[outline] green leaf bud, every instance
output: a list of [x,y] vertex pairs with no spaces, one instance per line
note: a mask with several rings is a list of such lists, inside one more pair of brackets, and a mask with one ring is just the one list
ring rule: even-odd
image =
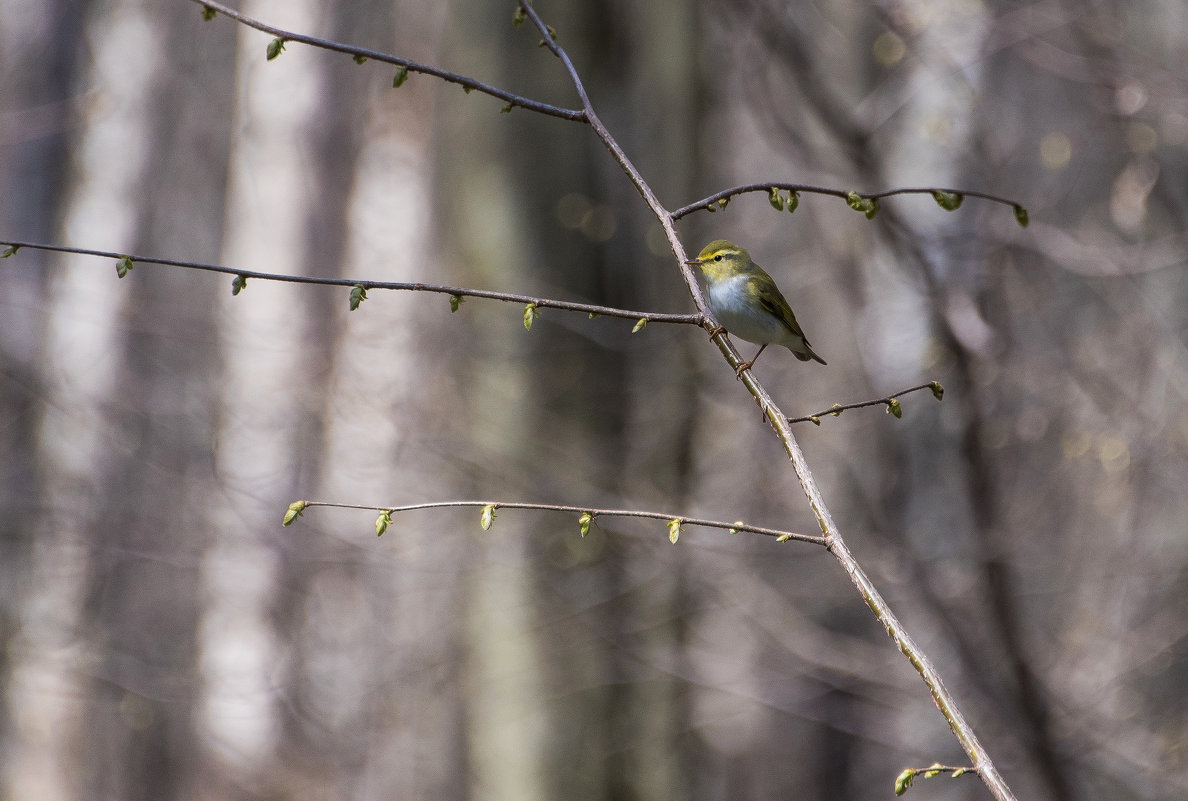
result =
[[668,538],[672,544],[676,544],[681,533],[683,522],[678,518],[669,521],[667,525],[668,531]]
[[375,527],[377,536],[381,536],[385,533],[387,529],[392,523],[391,512],[388,510],[381,510],[381,511],[375,522]]
[[847,194],[846,199],[848,205],[853,209],[864,214],[869,219],[873,219],[878,212],[879,204],[877,198],[866,198],[852,191]]
[[134,268],[133,262],[129,256],[123,254],[118,261],[116,267],[118,277],[122,279]]
[[288,527],[300,517],[307,506],[309,502],[302,500],[290,504],[283,519],[282,525]]
[[638,332],[642,330],[646,327],[648,321],[646,317],[641,317],[638,321],[634,326],[632,330],[633,334]]
[[1014,205],[1014,213],[1016,220],[1020,226],[1026,228],[1029,224],[1029,214],[1025,207],[1021,205]]
[[489,530],[496,516],[494,504],[488,504],[482,508],[480,519],[480,524],[483,530]]
[[593,516],[588,512],[582,514],[579,518],[579,529],[581,537],[585,537],[588,535],[591,524],[593,521]]
[[392,84],[393,88],[399,88],[405,83],[409,74],[408,66],[403,65],[398,66],[394,76]]
[[267,47],[266,54],[267,61],[275,60],[283,51],[285,46],[285,39],[278,37],[270,41]]
[[898,419],[902,419],[902,408],[900,402],[895,398],[891,398],[887,404],[887,412],[891,414]]
[[242,275],[236,275],[233,280],[232,285],[232,295],[236,296],[246,288],[247,277]]
[[456,313],[459,309],[460,305],[464,302],[465,298],[461,295],[451,294],[449,298],[449,302],[451,313]]
[[954,193],[941,191],[937,190],[932,192],[934,199],[941,208],[947,211],[953,211],[959,208],[962,204],[965,196],[960,193]]
[[929,386],[930,389],[935,398],[939,401],[943,400],[944,388],[938,381],[932,381]]
[[351,311],[355,311],[363,301],[367,299],[367,290],[362,284],[355,284],[351,290],[349,300],[349,307]]
[[917,774],[917,770],[909,768],[904,770],[896,779],[894,787],[895,796],[902,796],[911,786]]

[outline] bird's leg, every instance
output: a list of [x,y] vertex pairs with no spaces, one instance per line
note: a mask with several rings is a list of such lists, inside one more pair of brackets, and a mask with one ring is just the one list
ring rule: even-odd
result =
[[764,343],[756,354],[751,360],[739,363],[739,364],[736,368],[736,379],[741,379],[741,375],[744,370],[749,370],[767,346],[768,345]]
[[727,333],[727,330],[722,325],[717,325],[709,331],[709,337],[712,339],[720,334]]

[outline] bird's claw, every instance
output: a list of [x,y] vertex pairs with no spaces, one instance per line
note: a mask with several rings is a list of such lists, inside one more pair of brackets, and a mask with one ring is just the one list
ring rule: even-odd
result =
[[741,380],[742,372],[750,369],[754,363],[755,359],[748,361],[740,362],[735,368],[736,380]]
[[711,339],[727,332],[723,326],[719,325],[712,328],[709,332],[709,336]]

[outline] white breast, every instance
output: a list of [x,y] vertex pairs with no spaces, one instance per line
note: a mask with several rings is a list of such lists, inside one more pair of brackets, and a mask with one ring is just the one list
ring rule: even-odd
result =
[[730,334],[755,344],[782,343],[789,333],[775,317],[766,314],[758,315],[747,312],[747,296],[745,286],[746,276],[737,276],[714,282],[708,286],[708,300],[710,307],[718,321]]

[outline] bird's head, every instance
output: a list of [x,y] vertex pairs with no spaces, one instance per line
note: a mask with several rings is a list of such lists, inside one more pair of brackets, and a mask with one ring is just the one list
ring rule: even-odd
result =
[[708,280],[717,281],[745,272],[752,266],[751,258],[746,250],[726,240],[715,240],[704,247],[695,259],[688,260],[687,264],[698,267],[704,273]]

